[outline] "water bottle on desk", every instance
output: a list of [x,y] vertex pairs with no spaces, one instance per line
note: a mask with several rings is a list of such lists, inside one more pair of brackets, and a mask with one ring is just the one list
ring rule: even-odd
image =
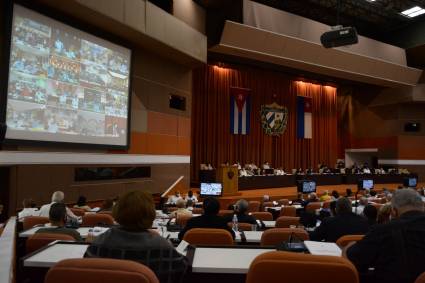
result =
[[238,219],[236,214],[234,214],[232,222],[232,228],[235,233],[238,232]]

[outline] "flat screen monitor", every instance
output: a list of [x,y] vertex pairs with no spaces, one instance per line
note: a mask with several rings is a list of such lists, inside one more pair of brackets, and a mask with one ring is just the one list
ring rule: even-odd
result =
[[13,10],[7,89],[6,118],[7,129],[5,137],[6,141],[18,143],[33,142],[102,145],[103,147],[122,148],[128,147],[128,125],[130,94],[130,72],[131,50],[123,46],[111,42],[80,30],[24,7],[15,4]]
[[221,196],[222,194],[222,184],[220,183],[201,183],[200,186],[200,195],[203,196]]
[[374,181],[371,179],[363,179],[365,180],[361,180],[360,179],[358,188],[361,189],[373,189],[374,185]]
[[307,180],[303,180],[298,182],[298,192],[305,194],[316,192],[316,182],[314,181]]
[[409,178],[405,178],[403,182],[403,185],[404,187],[408,187],[413,188],[417,186],[417,178],[411,177]]

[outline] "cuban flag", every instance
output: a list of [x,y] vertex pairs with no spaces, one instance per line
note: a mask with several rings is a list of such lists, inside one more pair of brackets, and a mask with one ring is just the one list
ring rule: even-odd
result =
[[249,134],[250,128],[250,121],[251,103],[249,94],[250,90],[249,89],[232,87],[230,89],[230,130],[231,134],[240,134],[244,135]]
[[312,137],[312,99],[307,97],[299,96],[297,96],[297,137],[300,139],[311,139]]

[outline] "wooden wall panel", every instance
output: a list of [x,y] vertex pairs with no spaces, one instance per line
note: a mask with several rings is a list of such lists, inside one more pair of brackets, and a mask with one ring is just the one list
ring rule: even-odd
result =
[[150,111],[149,111],[147,116],[148,118],[148,132],[151,134],[159,134],[177,136],[178,134],[178,117],[171,115],[158,112]]

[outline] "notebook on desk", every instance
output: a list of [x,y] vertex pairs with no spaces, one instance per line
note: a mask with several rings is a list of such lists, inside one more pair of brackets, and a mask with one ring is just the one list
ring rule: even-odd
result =
[[342,250],[334,243],[326,242],[308,241],[304,241],[304,244],[310,253],[310,254],[317,255],[342,256]]

